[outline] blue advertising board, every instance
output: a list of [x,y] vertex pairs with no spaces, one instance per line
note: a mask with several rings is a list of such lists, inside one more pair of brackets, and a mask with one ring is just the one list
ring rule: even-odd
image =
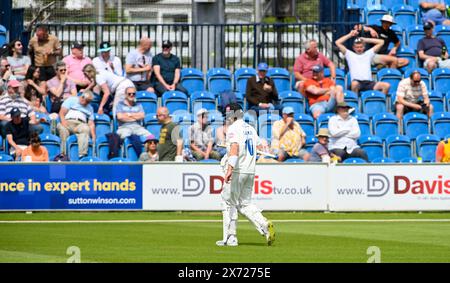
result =
[[142,164],[70,164],[66,163],[40,164],[9,163],[0,165],[0,210],[135,210],[142,209]]

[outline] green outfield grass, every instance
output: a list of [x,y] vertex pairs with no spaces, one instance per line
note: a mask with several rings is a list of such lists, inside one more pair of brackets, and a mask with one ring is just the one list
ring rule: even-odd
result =
[[[69,246],[78,246],[81,252],[81,262],[358,262],[363,263],[368,261],[367,249],[371,246],[379,247],[381,251],[381,262],[450,262],[450,221],[435,222],[431,220],[450,220],[450,213],[269,213],[264,214],[269,218],[273,219],[277,235],[274,246],[268,247],[265,241],[247,221],[240,222],[238,227],[239,247],[216,247],[214,242],[222,236],[221,214],[206,212],[186,213],[168,212],[152,213],[148,212],[98,213],[75,212],[71,213],[40,213],[32,214],[18,213],[0,213],[0,262],[65,262],[70,256],[65,254]],[[101,220],[219,220],[214,222],[102,223]],[[96,220],[96,223],[7,223],[3,221],[23,221],[21,220],[44,221],[63,220]],[[285,222],[281,220],[308,220],[303,222]],[[352,220],[377,220],[375,221],[350,221]],[[339,223],[335,220],[346,220]],[[412,219],[422,220],[416,222]]]

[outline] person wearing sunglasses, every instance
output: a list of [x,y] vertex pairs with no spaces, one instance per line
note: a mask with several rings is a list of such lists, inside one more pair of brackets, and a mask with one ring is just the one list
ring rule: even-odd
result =
[[31,59],[27,56],[22,54],[23,48],[23,46],[20,40],[13,40],[10,45],[10,49],[12,52],[12,56],[8,56],[7,59],[8,62],[12,73],[18,81],[23,81],[27,72],[28,68],[31,64]]
[[402,129],[402,123],[403,115],[409,112],[417,112],[425,114],[430,117],[433,113],[433,107],[430,103],[427,88],[425,82],[421,80],[421,76],[420,71],[416,70],[411,73],[409,77],[404,79],[399,83],[396,94],[396,114],[399,120],[400,129]]
[[157,162],[159,159],[158,151],[157,150],[158,140],[154,135],[150,135],[146,138],[145,145],[145,151],[141,153],[140,158],[139,156],[139,161],[148,162]]
[[77,94],[76,84],[67,76],[67,69],[66,65],[63,61],[59,61],[56,65],[56,76],[51,79],[52,80],[47,81],[47,87],[50,93],[50,99],[52,104],[50,113],[59,113],[62,104],[67,98],[78,95]]

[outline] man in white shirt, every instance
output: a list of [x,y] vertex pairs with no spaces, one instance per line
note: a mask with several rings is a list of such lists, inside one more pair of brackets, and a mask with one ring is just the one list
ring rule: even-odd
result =
[[343,161],[348,158],[362,158],[368,162],[368,157],[364,150],[359,147],[356,140],[360,137],[360,129],[356,118],[349,115],[351,107],[344,102],[342,102],[337,104],[336,109],[337,114],[329,119],[328,127],[330,135],[329,150],[336,155]]
[[275,233],[272,223],[261,214],[261,210],[251,203],[251,197],[254,183],[256,159],[256,151],[260,141],[255,129],[251,126],[243,121],[243,112],[238,103],[233,103],[229,105],[230,110],[227,114],[227,119],[232,123],[229,127],[226,135],[227,153],[222,160],[221,163],[225,173],[224,182],[222,190],[223,224],[223,239],[215,243],[219,246],[238,246],[238,241],[236,231],[238,215],[238,211],[247,217],[254,225],[261,235],[265,236],[269,246],[275,241]]
[[123,76],[123,70],[121,61],[119,57],[110,54],[112,53],[110,52],[112,48],[109,42],[102,42],[99,47],[98,51],[100,54],[100,56],[95,57],[92,62],[95,67],[98,71],[102,70],[110,72],[118,76]]
[[[391,84],[384,82],[374,82],[372,78],[371,65],[372,60],[378,50],[383,46],[384,42],[382,39],[372,38],[367,38],[359,37],[354,40],[353,47],[353,52],[347,49],[344,44],[347,40],[358,35],[358,30],[353,30],[349,33],[341,37],[335,42],[340,51],[345,55],[349,68],[350,75],[352,80],[351,85],[351,90],[356,93],[369,90],[377,90],[387,94]],[[365,43],[374,44],[372,48],[366,51],[365,50]]]

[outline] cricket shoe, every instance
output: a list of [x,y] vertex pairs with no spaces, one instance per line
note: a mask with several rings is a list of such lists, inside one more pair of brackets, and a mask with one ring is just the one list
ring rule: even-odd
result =
[[238,246],[238,240],[236,236],[232,235],[231,235],[226,239],[228,240],[221,240],[216,242],[216,245],[219,246]]
[[268,246],[271,246],[275,240],[275,232],[274,227],[271,221],[268,221],[267,232],[265,236],[266,236],[266,238]]

